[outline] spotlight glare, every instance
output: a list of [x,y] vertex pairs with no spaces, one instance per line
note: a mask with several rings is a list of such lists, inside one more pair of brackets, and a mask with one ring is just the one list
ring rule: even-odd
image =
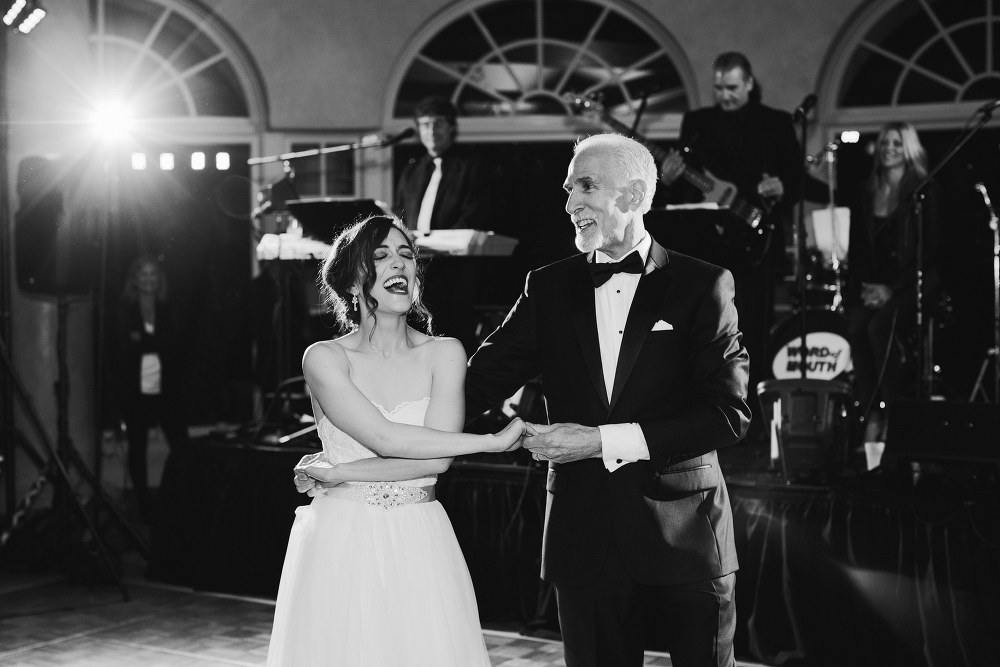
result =
[[128,136],[133,126],[131,110],[121,102],[113,101],[107,101],[96,105],[89,119],[95,133],[102,139],[110,142],[122,140]]
[[174,155],[171,153],[161,153],[159,157],[159,162],[161,170],[170,170],[174,169]]
[[860,136],[860,131],[848,130],[841,133],[841,142],[847,144],[855,144],[859,142]]
[[133,170],[145,170],[147,166],[146,156],[145,153],[136,152],[131,154],[131,164]]
[[230,155],[226,152],[218,152],[215,157],[216,169],[219,170],[228,170],[230,167]]
[[205,153],[201,152],[194,152],[191,156],[191,168],[194,170],[203,170],[206,165],[206,158]]

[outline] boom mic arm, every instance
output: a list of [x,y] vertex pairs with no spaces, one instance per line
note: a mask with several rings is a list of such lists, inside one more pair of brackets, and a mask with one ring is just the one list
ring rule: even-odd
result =
[[247,163],[251,165],[290,160],[343,151],[377,147],[383,147],[392,145],[414,135],[416,131],[411,127],[395,135],[371,135],[358,142],[323,148],[248,159]]

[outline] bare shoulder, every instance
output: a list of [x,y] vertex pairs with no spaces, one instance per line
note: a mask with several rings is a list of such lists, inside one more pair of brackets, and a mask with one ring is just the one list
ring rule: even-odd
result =
[[326,367],[345,368],[348,363],[346,352],[350,341],[344,341],[346,337],[330,341],[321,341],[308,346],[303,355],[302,366],[304,371]]
[[428,337],[427,348],[433,356],[435,362],[452,364],[453,363],[458,363],[463,365],[467,363],[467,356],[464,347],[460,341],[454,338],[448,337]]

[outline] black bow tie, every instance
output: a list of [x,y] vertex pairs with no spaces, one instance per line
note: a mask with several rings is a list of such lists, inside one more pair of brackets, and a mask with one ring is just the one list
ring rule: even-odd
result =
[[588,265],[595,288],[602,286],[610,279],[613,274],[620,273],[626,273],[641,274],[644,268],[644,264],[638,251],[634,251],[618,262],[601,263],[591,262]]

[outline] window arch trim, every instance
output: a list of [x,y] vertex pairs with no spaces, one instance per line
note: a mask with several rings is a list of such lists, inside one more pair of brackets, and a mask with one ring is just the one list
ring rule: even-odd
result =
[[[567,73],[573,70],[584,56],[593,57],[586,48],[609,13],[615,11],[645,30],[661,46],[652,54],[647,54],[630,66],[634,67],[649,57],[668,57],[681,80],[681,87],[694,109],[699,105],[699,90],[692,66],[680,44],[658,20],[640,7],[626,0],[586,0],[603,8],[599,19],[582,43],[560,41],[577,52]],[[418,60],[440,69],[440,64],[420,56],[425,46],[454,21],[466,15],[477,16],[473,11],[492,4],[498,0],[459,0],[443,8],[418,28],[402,50],[392,68],[383,99],[382,125],[387,131],[399,131],[411,125],[409,119],[395,118],[394,111],[401,86],[412,63]],[[516,115],[495,118],[470,116],[461,118],[463,136],[479,141],[540,140],[558,140],[578,137],[583,129],[592,131],[595,124],[568,114],[564,116]],[[644,118],[641,132],[652,138],[676,138],[679,134],[681,113],[668,113]],[[520,40],[522,46],[543,43],[554,44],[561,40],[537,36]],[[502,46],[492,43],[487,57],[509,48],[508,43]],[[449,69],[447,73],[464,81],[468,76]],[[525,92],[535,95],[551,92],[536,88]],[[496,98],[495,92],[476,86],[478,90]],[[600,85],[606,85],[614,79],[606,79]],[[549,94],[551,100],[559,97]]]
[[[887,122],[900,119],[901,115],[920,129],[946,129],[963,125],[983,102],[977,101],[941,102],[917,104],[856,107],[841,107],[838,103],[838,96],[852,59],[858,49],[873,47],[864,38],[886,15],[899,5],[900,0],[869,0],[852,12],[835,37],[820,70],[817,84],[819,128],[822,137],[829,139],[844,129],[856,129],[862,131],[876,130]],[[931,45],[940,43],[940,38],[954,31],[961,24],[956,24],[947,28],[940,27],[937,37],[928,41],[907,60],[893,53],[892,58],[906,68],[897,79],[892,99],[898,99],[899,87],[906,79],[905,75],[910,72],[918,53],[922,53]],[[974,82],[976,78],[971,78],[960,87],[962,91]],[[962,23],[976,24],[980,19],[973,19]],[[990,125],[1000,124],[1000,118],[994,118]],[[951,81],[949,88],[956,83]]]

